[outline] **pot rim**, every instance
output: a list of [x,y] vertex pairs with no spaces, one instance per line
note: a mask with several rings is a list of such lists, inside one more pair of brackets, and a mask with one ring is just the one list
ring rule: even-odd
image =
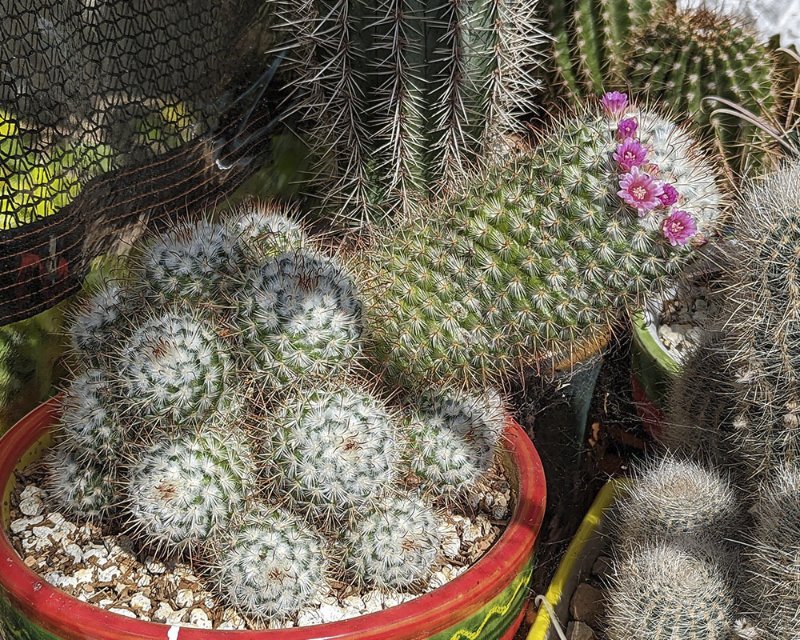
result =
[[[0,591],[6,591],[12,602],[44,629],[71,640],[165,640],[257,640],[417,640],[443,631],[472,615],[510,584],[532,556],[534,547],[542,522],[546,502],[544,473],[536,448],[521,428],[509,415],[505,434],[507,451],[514,466],[518,491],[512,518],[502,535],[482,558],[454,580],[426,594],[382,611],[342,621],[309,626],[269,630],[208,630],[148,622],[112,613],[81,601],[51,585],[24,564],[8,539],[4,525],[0,525]],[[58,418],[60,397],[56,396],[44,403],[25,416],[0,439],[0,493],[5,494],[8,483],[21,459]],[[0,523],[4,523],[10,504],[4,499],[0,507]],[[464,614],[458,617],[453,614],[460,611]]]

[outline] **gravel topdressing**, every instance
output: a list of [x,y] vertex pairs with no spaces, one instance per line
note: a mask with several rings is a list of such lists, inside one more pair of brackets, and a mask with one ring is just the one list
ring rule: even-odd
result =
[[[10,540],[25,564],[54,586],[81,600],[118,614],[147,621],[208,629],[259,629],[265,627],[247,619],[232,608],[224,606],[207,588],[202,567],[179,561],[169,564],[138,555],[131,540],[104,530],[96,525],[79,522],[61,513],[49,502],[41,481],[41,470],[35,467],[18,479],[11,501]],[[377,611],[402,603],[445,584],[465,571],[481,557],[501,535],[512,513],[510,486],[498,466],[488,477],[485,491],[472,499],[470,513],[442,509],[441,553],[431,580],[421,593],[359,591],[349,584],[332,583],[330,593],[314,606],[303,609],[292,622],[274,622],[268,628],[310,625],[341,620]]]

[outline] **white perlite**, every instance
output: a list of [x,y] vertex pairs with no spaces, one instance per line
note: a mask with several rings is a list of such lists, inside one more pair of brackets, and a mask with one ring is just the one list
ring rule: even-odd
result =
[[[167,624],[176,630],[182,626],[231,630],[262,628],[248,620],[237,611],[219,602],[207,588],[203,575],[185,563],[177,562],[174,566],[149,558],[138,559],[127,538],[106,535],[95,525],[77,525],[55,511],[44,515],[43,492],[34,484],[27,484],[19,495],[13,496],[10,529],[12,539],[25,564],[49,582],[85,602],[128,617]],[[511,492],[506,480],[494,478],[490,488],[471,497],[470,505],[475,511],[474,515],[456,514],[444,510],[441,528],[441,559],[426,591],[438,588],[467,570],[498,538],[510,515]],[[301,611],[295,621],[276,623],[275,629],[343,620],[378,611],[413,599],[417,594],[370,591],[356,593],[343,585],[337,594],[325,597],[322,602]],[[43,502],[34,516],[33,507],[36,500]],[[27,504],[27,513],[22,511],[23,502]]]

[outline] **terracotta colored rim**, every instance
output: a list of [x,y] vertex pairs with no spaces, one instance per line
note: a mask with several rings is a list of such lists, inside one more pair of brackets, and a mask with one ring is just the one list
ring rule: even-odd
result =
[[[497,542],[479,562],[448,584],[406,603],[379,612],[340,622],[281,630],[257,631],[213,631],[180,627],[179,640],[287,640],[418,640],[448,629],[479,609],[506,588],[531,558],[545,509],[545,478],[539,457],[530,440],[518,424],[509,418],[506,432],[507,448],[518,477],[518,499],[511,522]],[[82,640],[88,637],[99,640],[162,640],[175,636],[168,625],[141,621],[108,612],[75,599],[47,583],[24,565],[6,537],[5,527],[0,526],[0,587],[10,595],[13,604],[43,628],[70,640]],[[4,491],[19,461],[32,445],[47,432],[57,418],[59,409],[58,398],[54,398],[32,411],[0,439],[0,493]],[[5,506],[0,504],[0,523],[6,522]]]

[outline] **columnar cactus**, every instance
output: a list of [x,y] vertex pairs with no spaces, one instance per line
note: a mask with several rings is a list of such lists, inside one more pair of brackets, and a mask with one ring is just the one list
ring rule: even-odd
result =
[[562,361],[606,335],[620,308],[640,306],[646,293],[662,288],[691,254],[691,245],[716,232],[722,199],[715,183],[715,172],[686,131],[653,112],[628,106],[625,95],[607,95],[602,114],[593,109],[558,125],[534,151],[488,170],[459,196],[390,232],[365,259],[371,290],[367,292],[375,359],[396,380],[409,385],[504,382],[525,364],[549,360]]
[[733,533],[739,518],[739,503],[730,482],[719,472],[705,468],[696,462],[684,461],[668,455],[648,462],[636,468],[633,481],[626,495],[618,502],[616,530],[622,546],[648,543],[660,540],[672,543],[686,541],[700,541],[719,548]]
[[103,371],[98,369],[89,369],[74,379],[66,391],[62,405],[63,409],[60,422],[59,438],[62,444],[78,461],[113,467],[120,457],[126,440],[124,427],[116,408],[116,397],[112,385]]
[[433,572],[440,546],[439,521],[435,514],[424,502],[412,496],[388,496],[373,505],[367,512],[359,514],[359,518],[343,536],[344,564],[347,573],[355,580],[371,584],[381,589],[394,590],[407,590],[423,586]]
[[717,96],[727,99],[759,115],[774,116],[778,108],[776,59],[773,52],[754,29],[736,17],[717,14],[706,9],[682,13],[672,9],[655,21],[647,23],[634,37],[632,49],[635,61],[631,68],[630,81],[632,86],[667,104],[678,114],[690,114],[694,122],[711,134],[735,171],[760,168],[762,163],[757,146],[760,134],[757,128],[735,117],[719,115],[711,117],[711,113],[718,104],[701,102],[706,97]]
[[398,420],[378,398],[354,388],[344,387],[336,390],[321,389],[305,393],[301,392],[285,401],[274,417],[266,461],[270,469],[270,481],[274,493],[294,509],[318,519],[322,524],[334,526],[352,517],[386,491],[399,478],[402,448]]
[[543,58],[546,40],[534,15],[537,2],[529,0],[495,0],[488,2],[429,0],[416,4],[354,0],[290,2],[275,0],[288,30],[289,50],[296,54],[299,79],[293,80],[298,107],[312,124],[309,134],[320,161],[325,201],[334,212],[356,226],[397,210],[409,212],[414,202],[414,193],[446,188],[463,177],[464,171],[503,135],[518,129],[517,116],[529,112],[537,84],[530,75]]
[[226,527],[232,515],[243,511],[247,500],[256,490],[256,466],[251,448],[243,433],[229,425],[215,426],[207,424],[196,433],[185,433],[173,437],[163,436],[150,445],[131,452],[129,461],[124,470],[123,492],[126,515],[125,531],[159,553],[192,552],[212,534]]
[[760,497],[755,507],[755,524],[749,544],[745,548],[744,561],[750,584],[748,591],[754,595],[754,602],[749,604],[758,617],[758,623],[774,640],[789,640],[800,636],[800,466],[787,464],[779,467],[773,471],[769,480],[762,488]]
[[490,469],[501,441],[506,419],[502,398],[495,392],[479,394],[442,390],[426,394],[412,405],[409,423],[409,454],[412,470],[421,478],[425,490],[446,497],[458,497],[477,488],[480,481]]
[[298,250],[284,253],[270,260],[257,269],[247,273],[243,283],[236,291],[230,305],[233,309],[230,328],[238,337],[251,362],[249,366],[269,385],[276,387],[308,377],[340,375],[353,364],[361,349],[361,334],[363,330],[361,302],[351,277],[333,260],[309,250]]
[[241,408],[242,394],[227,347],[218,335],[210,318],[197,312],[166,311],[156,312],[136,326],[119,348],[116,358],[114,381],[120,388],[120,415],[139,418],[143,428],[168,424],[179,427],[186,427],[221,414],[231,415]]
[[46,459],[47,468],[46,487],[48,495],[60,506],[79,518],[95,522],[105,521],[117,512],[118,496],[115,491],[116,474],[107,466],[98,464],[86,458],[78,459],[66,446],[62,445],[52,449]]
[[243,513],[233,517],[228,527],[213,534],[208,545],[208,560],[218,591],[229,605],[233,606],[246,615],[262,622],[272,619],[289,620],[302,608],[326,595],[328,588],[325,580],[330,571],[324,540],[292,513],[280,508],[256,504]]
[[612,582],[607,598],[607,638],[614,640],[729,640],[734,622],[734,596],[727,572],[719,563],[713,560],[713,551],[696,548],[688,549],[681,546],[659,542],[641,546],[627,554],[615,564]]
[[800,163],[795,161],[779,171],[752,183],[734,213],[733,226],[736,230],[736,241],[727,275],[731,282],[724,310],[727,332],[723,346],[729,355],[736,386],[736,406],[732,424],[738,456],[752,475],[758,475],[787,461],[797,460],[800,453],[800,317],[800,286],[796,255],[800,243]]

